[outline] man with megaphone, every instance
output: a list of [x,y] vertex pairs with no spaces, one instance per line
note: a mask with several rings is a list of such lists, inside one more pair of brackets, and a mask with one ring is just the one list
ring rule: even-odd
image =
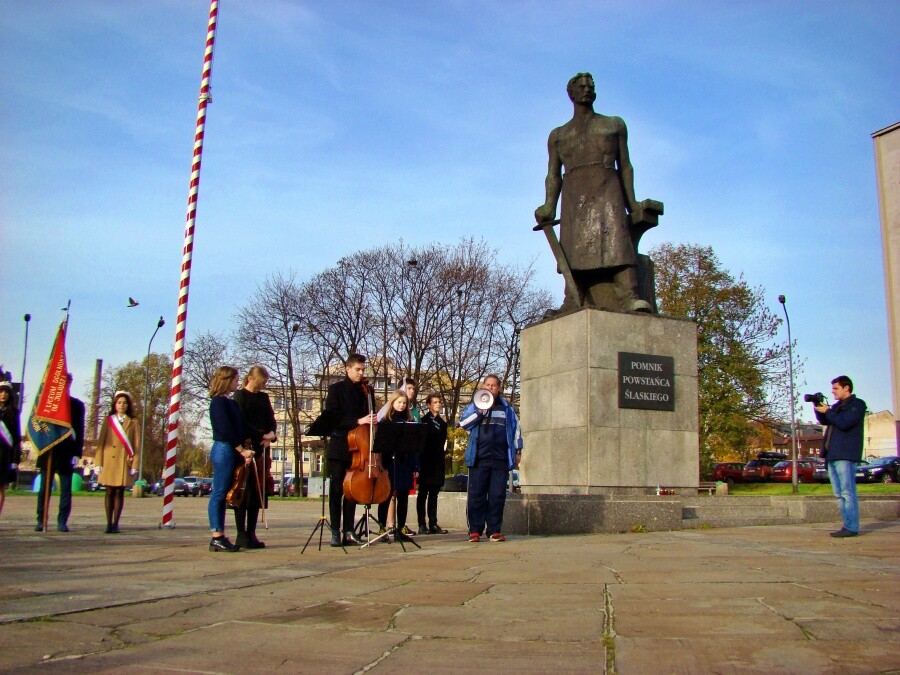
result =
[[464,461],[469,469],[467,503],[469,535],[469,542],[479,542],[484,535],[488,533],[490,541],[501,542],[506,540],[501,530],[509,471],[518,466],[522,449],[522,441],[517,416],[507,401],[500,396],[501,386],[499,376],[491,374],[484,379],[483,388],[476,391],[472,402],[463,413],[459,426],[470,432]]

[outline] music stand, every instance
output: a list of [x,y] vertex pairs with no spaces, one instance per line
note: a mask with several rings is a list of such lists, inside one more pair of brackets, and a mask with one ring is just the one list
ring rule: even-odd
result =
[[[372,452],[381,454],[382,458],[390,457],[394,468],[393,475],[397,475],[397,456],[409,456],[419,453],[424,444],[426,435],[426,426],[419,423],[393,422],[383,421],[379,424]],[[421,549],[420,545],[411,538],[400,532],[398,525],[398,519],[396,489],[391,485],[391,499],[394,509],[394,526],[396,538],[405,553],[404,541],[408,542]],[[385,533],[366,543],[362,547],[370,546],[381,539],[388,538],[390,530],[386,529]]]
[[[308,428],[306,435],[311,436],[321,436],[323,445],[327,445],[327,438],[336,428],[340,420],[335,412],[325,409]],[[317,531],[319,532],[318,550],[321,551],[324,532],[327,525],[329,534],[332,530],[332,526],[325,514],[325,476],[323,473],[322,480],[321,503],[321,514],[315,526],[309,536],[301,551],[301,555],[305,552],[306,548]],[[343,544],[343,537],[341,537],[341,549],[347,554]]]

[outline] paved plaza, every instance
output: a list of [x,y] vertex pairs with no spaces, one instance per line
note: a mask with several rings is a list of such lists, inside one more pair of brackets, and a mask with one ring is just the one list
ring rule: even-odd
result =
[[260,533],[268,548],[231,554],[207,552],[206,498],[177,498],[174,529],[159,529],[161,498],[127,499],[119,535],[105,535],[102,497],[76,495],[69,533],[34,532],[34,497],[10,496],[0,520],[0,671],[9,672],[360,673],[518,672],[713,673],[900,673],[900,522],[864,522],[860,538],[836,540],[827,535],[838,523],[641,533],[532,537],[514,536],[504,543],[468,543],[464,532],[417,538],[423,549],[383,543],[365,550],[318,547],[316,538],[302,556],[301,549],[321,513],[317,502],[274,501],[268,514],[269,530]]

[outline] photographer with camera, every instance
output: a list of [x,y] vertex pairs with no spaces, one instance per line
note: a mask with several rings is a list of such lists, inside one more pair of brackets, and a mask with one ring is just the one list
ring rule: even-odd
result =
[[833,538],[856,537],[859,532],[859,508],[855,481],[856,467],[862,458],[866,404],[852,393],[853,385],[849,377],[842,375],[832,380],[832,393],[836,403],[829,407],[821,393],[805,396],[805,401],[813,403],[817,420],[826,427],[822,455],[827,463],[828,473],[834,493],[838,500],[844,527],[830,534]]

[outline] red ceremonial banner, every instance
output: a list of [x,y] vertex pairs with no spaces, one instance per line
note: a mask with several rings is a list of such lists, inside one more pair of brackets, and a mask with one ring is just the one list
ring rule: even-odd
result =
[[39,392],[27,426],[27,434],[34,446],[39,457],[72,434],[70,399],[67,384],[68,373],[65,350],[66,322],[62,322],[59,328]]
[[67,379],[68,373],[65,350],[65,338],[66,324],[64,321],[59,328],[39,395],[32,414],[35,419],[59,425],[71,427],[71,414]]

